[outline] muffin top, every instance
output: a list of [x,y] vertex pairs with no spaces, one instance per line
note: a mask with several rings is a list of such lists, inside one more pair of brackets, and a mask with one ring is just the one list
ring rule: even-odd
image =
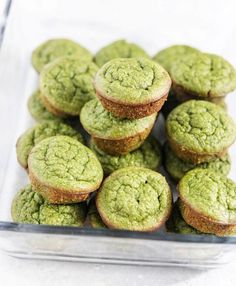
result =
[[66,135],[78,140],[82,143],[84,142],[82,135],[77,131],[70,126],[61,122],[57,121],[44,121],[44,122],[36,124],[35,126],[29,129],[20,136],[17,142],[17,158],[19,162],[22,166],[26,168],[27,166],[27,162],[29,154],[32,148],[36,145],[41,141],[46,138],[58,135]]
[[33,118],[37,121],[51,120],[55,120],[62,121],[62,119],[57,116],[56,116],[48,111],[43,104],[40,98],[40,91],[38,90],[36,90],[30,97],[28,101],[28,109]]
[[40,88],[42,95],[56,109],[61,110],[65,113],[69,115],[79,115],[81,109],[86,102],[95,97],[95,91],[93,85],[93,79],[98,69],[94,63],[87,61],[82,60],[71,56],[72,57],[64,57],[54,61],[46,66],[42,71],[40,75]]
[[133,167],[128,168],[123,168],[112,173],[104,182],[98,193],[96,203],[99,212],[102,218],[109,227],[119,229],[123,229],[141,231],[150,231],[159,227],[168,217],[170,213],[172,201],[171,192],[169,187],[165,179],[161,174],[145,168]]
[[130,43],[125,40],[118,40],[106,46],[99,50],[95,56],[94,60],[96,64],[100,67],[102,66],[109,61],[116,58],[127,58],[144,57],[149,58],[148,54],[139,46],[133,43]]
[[80,119],[83,126],[90,135],[101,138],[108,139],[120,139],[132,136],[144,131],[145,129],[149,128],[154,124],[156,117],[156,113],[150,116],[139,119],[129,120],[131,119],[121,119],[114,116],[109,112],[103,108],[102,104],[96,99],[94,99],[85,104],[81,111]]
[[103,171],[100,163],[92,151],[76,140],[67,136],[55,136],[43,140],[34,147],[30,153],[28,160],[29,172],[30,176],[37,179],[41,184],[45,184],[49,188],[59,189],[62,191],[79,192],[86,193],[97,189],[102,181],[103,177]]
[[85,48],[75,42],[71,40],[65,39],[52,39],[54,40],[49,40],[42,44],[33,51],[32,58],[32,63],[35,69],[39,72],[40,72],[45,65],[53,61],[58,58],[65,56],[69,56],[73,55],[81,59],[92,60],[92,54]]
[[154,61],[144,58],[132,58],[126,59],[122,58],[118,58],[110,61],[100,68],[95,77],[95,89],[100,95],[115,102],[121,102],[127,104],[133,105],[146,104],[157,100],[168,93],[171,85],[171,80],[167,72],[159,65]]
[[231,160],[229,154],[226,154],[224,157],[220,158],[216,158],[214,161],[206,162],[200,164],[196,164],[185,161],[184,161],[177,156],[175,154],[171,149],[168,144],[165,144],[165,166],[167,170],[174,179],[178,181],[179,180],[189,171],[197,167],[197,168],[208,169],[213,171],[216,173],[221,174],[226,176],[230,171],[231,165]]
[[101,150],[96,146],[92,139],[90,146],[92,150],[96,155],[102,165],[105,174],[109,174],[118,169],[126,167],[143,167],[155,170],[160,166],[161,160],[161,154],[159,145],[153,137],[149,137],[141,146],[141,147],[131,152],[124,155],[111,155],[107,154]]
[[176,107],[168,116],[166,123],[167,134],[170,140],[185,148],[189,149],[194,152],[206,152],[210,153],[219,152],[229,147],[234,141],[236,137],[236,126],[231,117],[220,107],[210,102],[197,100],[190,100]]
[[161,65],[162,65],[169,73],[174,62],[180,58],[182,56],[186,56],[187,54],[191,54],[200,52],[200,51],[192,47],[185,45],[173,45],[158,52],[153,58],[153,60],[157,62]]
[[183,218],[180,212],[179,208],[180,200],[178,199],[174,204],[171,216],[168,221],[167,220],[166,226],[168,230],[169,231],[182,234],[201,234],[203,233],[199,231],[186,223]]
[[41,195],[33,191],[31,185],[27,185],[27,186],[18,192],[13,200],[11,212],[12,212],[12,217],[14,222],[24,223],[41,224],[55,225],[68,226],[83,226],[86,216],[86,203],[75,204],[59,205],[54,205],[47,203]]
[[178,190],[180,195],[181,200],[188,205],[194,210],[199,213],[209,218],[210,220],[221,223],[225,223],[236,224],[236,184],[230,179],[215,173],[209,170],[197,168],[188,172],[180,181],[178,186]]
[[175,62],[171,68],[170,74],[172,79],[174,83],[182,87],[185,91],[203,98],[215,97],[219,97],[223,96],[232,91],[236,88],[236,70],[231,64],[221,57],[216,55],[204,53],[196,53],[194,54],[190,54],[180,58],[179,60]]

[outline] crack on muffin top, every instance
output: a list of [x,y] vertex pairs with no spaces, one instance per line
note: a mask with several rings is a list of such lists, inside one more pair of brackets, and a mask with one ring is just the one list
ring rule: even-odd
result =
[[80,119],[83,126],[90,135],[102,138],[115,139],[120,139],[132,136],[145,130],[152,127],[155,121],[156,117],[156,113],[146,117],[139,119],[132,119],[134,120],[126,119],[121,119],[111,114],[113,113],[108,112],[97,99],[94,99],[85,104],[81,111]]
[[100,50],[98,52],[95,56],[95,63],[100,67],[104,65],[107,62],[113,59],[118,58],[128,58],[141,57],[150,58],[147,54],[142,48],[135,44],[127,42],[128,41],[122,40],[118,40],[104,47]]
[[99,94],[112,100],[129,104],[146,104],[156,100],[168,93],[171,83],[168,73],[159,65],[155,62],[144,58],[133,58],[125,59],[120,58],[109,61],[97,72],[95,79],[95,88]]
[[170,72],[171,68],[175,62],[175,61],[179,59],[180,57],[185,56],[188,54],[196,53],[200,52],[200,51],[192,47],[184,45],[174,45],[162,50],[156,54],[153,58],[153,60],[154,60],[160,64],[169,72]]
[[218,222],[227,223],[231,223],[236,224],[236,184],[230,179],[215,173],[215,172],[208,170],[204,170],[198,168],[188,172],[181,180],[178,188],[180,195],[181,199],[197,212],[202,213],[210,219],[214,220]]
[[85,220],[86,216],[86,205],[83,203],[77,204],[57,205],[53,205],[46,202],[42,196],[38,193],[32,190],[31,185],[27,185],[25,188],[19,191],[13,201],[12,208],[12,214],[14,222],[29,223],[40,224],[59,225],[82,226]]
[[101,214],[110,225],[116,228],[138,230],[155,228],[158,225],[167,217],[171,207],[171,195],[169,187],[164,177],[159,173],[143,168],[129,167],[131,168],[124,168],[114,172],[112,175],[105,180],[98,194],[97,201],[98,212]]
[[101,163],[105,173],[109,174],[118,169],[126,167],[142,167],[151,169],[156,170],[159,166],[161,162],[161,153],[158,144],[154,138],[148,138],[141,146],[141,147],[127,154],[123,155],[111,155],[107,154],[101,150],[94,144],[93,139],[91,142],[91,148],[95,153],[97,157]]
[[49,63],[50,63],[56,59],[66,56],[75,56],[81,59],[88,60],[92,60],[92,56],[90,52],[85,48],[74,42],[70,40],[64,39],[57,39],[53,40],[50,40],[44,43],[34,50],[32,56],[32,60],[33,64],[38,71],[41,71],[44,66]]
[[196,164],[190,162],[184,161],[177,156],[175,154],[171,149],[167,143],[165,146],[165,165],[168,172],[173,177],[177,180],[179,180],[189,171],[195,168],[199,168],[212,170],[213,171],[222,175],[226,175],[229,173],[231,166],[231,160],[229,154],[227,154],[223,157],[214,159],[213,161]]
[[197,100],[191,100],[175,108],[169,115],[166,123],[167,133],[170,139],[183,147],[185,147],[197,152],[219,152],[229,147],[234,141],[236,137],[236,126],[232,119],[221,107],[209,102]]
[[203,53],[197,53],[183,56],[177,61],[173,65],[170,72],[174,83],[178,84],[180,86],[185,90],[196,94],[201,97],[219,97],[223,96],[232,91],[236,88],[236,71],[234,67],[228,62],[221,57],[216,55]]
[[98,160],[91,150],[74,139],[67,136],[54,136],[46,139],[37,144],[31,151],[28,162],[30,173],[38,179],[41,183],[49,187],[73,191],[88,191],[96,189],[101,183],[103,176],[102,168]]
[[95,98],[95,91],[93,85],[93,79],[98,68],[94,63],[88,61],[84,61],[80,59],[73,57],[65,57],[57,60],[52,63],[45,68],[42,72],[40,78],[40,89],[43,97],[44,97],[56,108],[66,113],[73,115],[79,115],[81,109],[86,102],[94,98]]
[[69,136],[83,143],[83,138],[81,134],[70,126],[66,124],[62,123],[58,121],[45,121],[43,122],[38,124],[28,130],[19,137],[17,144],[17,156],[19,160],[22,165],[27,167],[27,162],[29,154],[32,148],[36,145],[41,141],[46,138],[59,135],[64,135]]

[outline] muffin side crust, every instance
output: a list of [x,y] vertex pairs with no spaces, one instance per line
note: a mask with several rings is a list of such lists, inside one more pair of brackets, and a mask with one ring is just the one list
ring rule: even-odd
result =
[[80,117],[81,123],[86,131],[92,136],[96,145],[102,150],[112,155],[124,154],[132,151],[140,147],[144,140],[148,137],[155,122],[156,114],[143,118],[134,120],[117,118],[105,109],[100,102],[96,99],[94,99],[85,104],[81,111],[81,115]]
[[232,180],[208,170],[205,170],[197,168],[188,172],[179,182],[178,189],[181,201],[180,210],[184,219],[188,224],[201,231],[207,233],[213,233],[217,235],[221,235],[236,234],[236,185]]
[[196,164],[189,162],[181,160],[171,149],[168,144],[165,144],[164,151],[165,155],[164,158],[164,162],[165,168],[174,180],[178,181],[189,171],[195,168],[209,169],[219,174],[227,176],[229,172],[231,167],[231,160],[229,154],[227,154],[223,157],[221,158],[217,158],[213,161]]
[[125,155],[120,155],[114,156],[110,155],[99,149],[96,145],[92,139],[90,145],[91,150],[94,152],[102,165],[105,174],[109,174],[118,169],[126,167],[143,167],[155,170],[160,166],[161,160],[161,153],[159,145],[153,137],[149,137],[141,146],[141,147]]

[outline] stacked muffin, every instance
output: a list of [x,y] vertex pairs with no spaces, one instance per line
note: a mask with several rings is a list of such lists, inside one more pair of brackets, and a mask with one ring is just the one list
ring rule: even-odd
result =
[[[31,183],[18,192],[12,203],[12,217],[15,222],[72,226],[83,226],[87,218],[91,227],[102,228],[123,229],[133,231],[154,231],[166,224],[167,230],[188,234],[198,234],[207,233],[219,235],[234,235],[236,231],[236,184],[226,177],[230,170],[231,161],[227,151],[236,139],[236,127],[232,119],[221,106],[225,95],[236,87],[236,72],[230,64],[218,56],[202,53],[198,50],[187,46],[173,46],[158,53],[152,61],[142,48],[135,44],[120,40],[103,48],[93,57],[89,51],[75,42],[64,39],[54,39],[40,45],[33,53],[32,62],[40,77],[39,89],[31,96],[28,102],[29,111],[38,123],[21,135],[17,142],[17,158],[21,166],[26,169]],[[167,141],[164,147],[165,168],[174,180],[179,182],[178,187],[179,197],[172,209],[172,193],[165,177],[157,171],[161,164],[162,158],[160,145],[150,134],[160,110],[169,115],[166,121],[166,129]],[[89,148],[85,146],[85,141],[78,129],[79,120],[89,135]]]
[[170,111],[182,102],[193,99],[207,100],[216,104],[225,109],[227,108],[225,101],[225,96],[236,88],[236,76],[234,67],[227,61],[223,58],[214,54],[204,53],[192,47],[184,45],[174,45],[158,52],[153,59],[164,67],[170,75],[173,83],[170,95],[167,102],[162,110],[165,117],[169,114]]
[[30,184],[20,190],[14,199],[12,205],[12,217],[15,222],[73,226],[83,226],[87,215],[87,199],[91,193],[98,189],[103,179],[103,171],[100,163],[92,151],[84,145],[85,141],[79,131],[75,128],[82,106],[95,96],[92,80],[98,68],[92,61],[92,54],[85,48],[73,41],[65,39],[56,39],[45,42],[33,52],[32,62],[40,78],[40,88],[29,98],[28,108],[32,116],[38,123],[20,136],[17,142],[17,158],[22,167],[26,169],[29,175]]
[[[226,202],[236,200],[231,196],[235,189],[235,184],[226,177],[230,171],[231,161],[227,150],[235,140],[236,127],[233,121],[221,106],[225,107],[224,96],[236,87],[236,71],[229,63],[219,56],[203,53],[188,46],[173,46],[160,52],[155,56],[155,60],[167,68],[172,79],[171,100],[167,103],[167,107],[164,111],[167,117],[166,124],[167,141],[164,147],[164,158],[166,170],[175,181],[179,181],[178,188],[180,198],[175,204],[171,219],[167,223],[167,229],[181,233],[211,233],[219,235],[225,235],[235,233],[235,228],[231,225],[230,212]],[[190,184],[188,192],[194,192],[194,202],[189,203],[183,194],[186,190],[186,184]],[[217,198],[225,197],[225,203],[221,201],[221,206],[214,207],[216,193],[218,193]],[[197,185],[198,176],[202,176],[199,180],[199,186],[194,189],[195,179]],[[222,189],[223,182],[231,187]],[[220,209],[217,215],[216,208]],[[204,190],[199,189],[204,186]],[[189,178],[192,173],[191,181]],[[224,217],[227,213],[228,218]]]

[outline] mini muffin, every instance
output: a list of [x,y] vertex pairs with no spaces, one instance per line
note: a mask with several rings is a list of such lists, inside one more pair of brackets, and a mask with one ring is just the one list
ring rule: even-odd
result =
[[58,116],[78,116],[83,105],[88,101],[95,97],[95,92],[92,81],[98,69],[94,63],[82,60],[80,58],[70,57],[63,57],[47,65],[40,74],[40,93],[43,103],[48,111]]
[[113,155],[126,154],[140,147],[141,145],[150,133],[153,126],[156,118],[156,114],[140,119],[131,120],[129,119],[121,119],[114,116],[104,108],[100,102],[96,99],[94,99],[85,104],[81,111],[81,115],[80,117],[81,123],[86,131],[92,136],[94,141],[98,148],[109,154]]
[[222,97],[232,91],[236,88],[236,70],[231,64],[221,57],[216,55],[203,53],[195,53],[181,58],[172,65],[170,73],[173,83],[173,88],[179,100],[184,101],[191,99],[202,99],[211,101],[212,99]]
[[171,84],[171,80],[167,72],[159,65],[153,61],[143,58],[135,58],[125,59],[119,58],[110,61],[100,68],[95,77],[94,85],[96,90],[97,95],[104,107],[106,109],[114,115],[120,118],[136,119],[145,117],[159,111],[167,98]]
[[49,40],[42,44],[33,51],[32,58],[32,63],[35,69],[39,72],[41,72],[42,68],[49,63],[50,63],[56,59],[57,59],[64,56],[75,56],[81,59],[92,60],[92,54],[85,48],[73,41],[66,39],[52,39],[54,40]]
[[206,169],[198,169],[198,168],[188,172],[179,182],[178,189],[181,201],[180,208],[181,213],[186,223],[202,232],[215,234],[219,236],[236,234],[236,183],[229,179],[216,173]]
[[11,211],[12,215],[12,218],[14,222],[30,224],[44,224],[49,225],[72,226],[83,226],[86,218],[86,203],[73,204],[61,205],[53,205],[45,201],[43,197],[38,193],[32,190],[31,185],[27,185],[17,193],[12,203]]
[[40,98],[40,91],[38,90],[36,90],[30,97],[28,101],[28,109],[31,115],[36,121],[53,120],[57,120],[62,121],[62,119],[60,117],[56,116],[48,111],[43,104],[41,99]]
[[230,145],[232,145],[236,138],[236,126],[231,117],[220,107],[210,102],[198,100],[192,100],[184,103],[175,108],[169,115],[166,122],[167,135],[170,146],[176,155],[183,160],[192,162],[198,164],[204,162],[208,162],[217,158],[221,158],[225,156]]
[[88,215],[89,225],[94,228],[107,228],[105,224],[103,222],[98,212],[96,206],[95,201],[96,200],[92,199],[89,204],[88,211]]
[[186,223],[183,218],[180,212],[179,207],[180,202],[179,199],[174,203],[174,204],[172,212],[170,217],[166,223],[166,225],[167,231],[172,232],[183,234],[201,234],[203,233],[199,231]]
[[189,171],[195,168],[199,168],[212,170],[216,173],[227,176],[230,171],[231,167],[231,160],[229,154],[227,154],[223,157],[221,158],[217,158],[214,160],[210,162],[206,162],[198,164],[196,164],[188,162],[182,160],[177,156],[175,154],[168,145],[169,144],[165,144],[164,150],[165,154],[164,158],[165,168],[174,180],[178,181]]
[[126,168],[120,169],[112,173],[103,183],[96,197],[96,205],[99,213],[103,221],[109,228],[118,229],[122,229],[134,231],[153,231],[161,227],[169,217],[171,211],[172,201],[172,197],[170,189],[164,177],[159,173],[145,168],[135,167]]
[[199,50],[189,46],[185,45],[173,45],[158,52],[152,59],[161,65],[162,65],[169,73],[171,69],[176,60],[178,60],[180,57],[195,53],[199,53],[200,52]]
[[60,135],[64,135],[69,136],[75,139],[76,139],[82,143],[84,142],[82,135],[77,131],[70,126],[61,122],[57,121],[45,121],[41,123],[40,123],[29,129],[21,135],[17,141],[16,148],[17,155],[17,159],[21,166],[27,169],[28,164],[27,162],[29,154],[32,148],[44,139],[53,136]]
[[79,142],[79,141],[67,136],[55,136],[43,140],[36,145],[31,151],[28,160],[29,176],[34,190],[42,195],[48,202],[57,204],[66,203],[73,203],[83,201],[87,199],[90,193],[98,189],[103,179],[103,171],[100,163],[92,151]]
[[98,148],[95,143],[91,139],[90,146],[91,150],[93,151],[99,160],[103,168],[105,174],[108,175],[114,171],[126,167],[141,167],[148,168],[153,170],[157,170],[161,163],[161,154],[160,147],[156,140],[152,137],[150,137],[137,149],[131,152],[124,155],[120,155],[114,156],[107,154]]
[[94,60],[96,64],[100,67],[102,66],[109,61],[116,58],[129,58],[142,57],[149,58],[148,54],[139,46],[133,43],[130,43],[125,40],[118,40],[106,46],[99,50],[95,56]]

